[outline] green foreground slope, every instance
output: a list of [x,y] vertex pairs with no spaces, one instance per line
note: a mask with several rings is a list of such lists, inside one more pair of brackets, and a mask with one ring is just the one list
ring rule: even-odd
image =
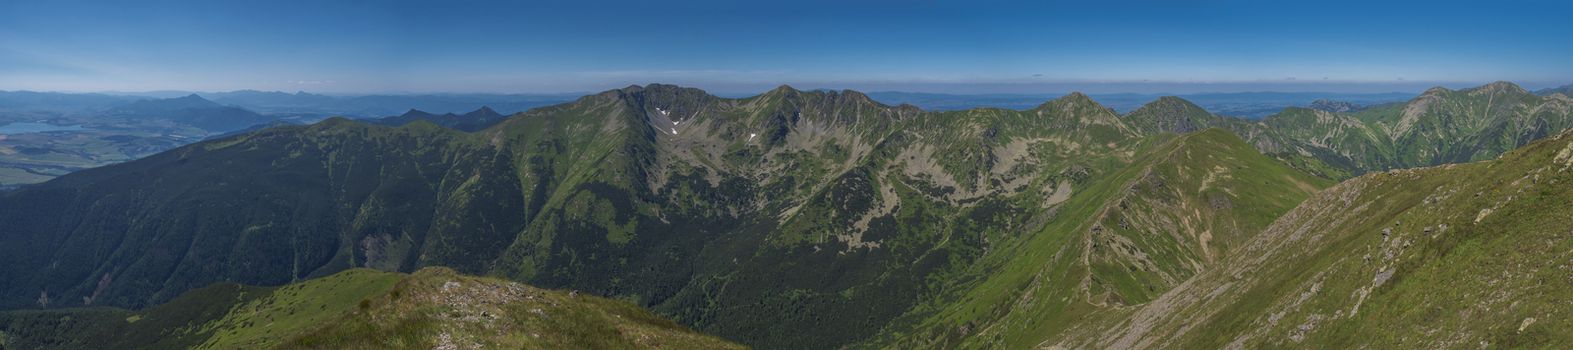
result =
[[1100,179],[1052,210],[1055,214],[1040,231],[1014,245],[999,248],[976,266],[983,277],[971,283],[960,284],[948,294],[916,309],[905,324],[891,326],[864,346],[898,348],[1025,348],[1036,344],[1041,338],[1107,312],[1141,304],[1213,266],[1267,226],[1272,220],[1330,182],[1301,173],[1261,154],[1232,134],[1216,128],[1166,139],[1141,150],[1142,157],[1126,168]]
[[1150,348],[1389,348],[1542,347],[1573,343],[1567,330],[1573,323],[1568,285],[1573,278],[1573,133],[1564,133],[1508,153],[1493,161],[1376,173],[1349,180],[1319,194],[1285,215],[1220,266],[1138,308],[1115,311],[1118,315],[1081,325],[1039,344],[1065,347]]
[[740,346],[694,332],[629,303],[570,292],[545,290],[502,280],[460,275],[446,268],[427,268],[408,275],[359,268],[312,280],[273,288],[220,284],[192,291],[168,303],[137,312],[110,308],[12,311],[0,313],[0,348],[33,349],[158,349],[181,348],[214,349],[352,349],[511,348],[544,349],[571,348],[621,349],[636,348],[705,349],[742,348]]

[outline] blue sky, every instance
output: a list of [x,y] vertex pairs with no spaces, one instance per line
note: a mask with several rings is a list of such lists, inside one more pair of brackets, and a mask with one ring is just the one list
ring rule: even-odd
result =
[[1103,1],[677,1],[61,1],[7,0],[0,4],[0,89],[75,91],[218,90],[249,89],[328,92],[581,92],[654,82],[690,85],[724,93],[760,91],[785,83],[799,87],[966,93],[1149,92],[1313,91],[1359,92],[1418,91],[1432,85],[1465,86],[1506,79],[1533,88],[1573,83],[1573,2],[1544,0],[1462,1]]

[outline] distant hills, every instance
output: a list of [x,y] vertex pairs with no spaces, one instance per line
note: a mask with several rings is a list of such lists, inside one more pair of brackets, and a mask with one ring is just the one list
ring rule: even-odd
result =
[[[307,114],[340,115],[356,118],[365,118],[398,115],[412,109],[441,114],[471,111],[481,106],[489,106],[504,113],[512,113],[573,100],[577,94],[499,94],[477,93],[333,95],[299,92],[238,90],[225,92],[188,92],[172,91],[114,94],[92,94],[20,91],[0,91],[0,110],[67,112],[101,110],[148,98],[171,98],[197,94],[222,105],[239,107],[265,114]],[[1317,100],[1334,101],[1364,106],[1403,101],[1413,97],[1412,93],[1239,92],[1235,93],[1199,93],[1176,95],[1218,114],[1256,119],[1270,115],[1288,106],[1314,108]],[[874,100],[891,105],[910,104],[929,110],[959,110],[984,107],[1026,109],[1064,94],[959,94],[882,91],[868,93]],[[1165,94],[1110,93],[1090,95],[1102,104],[1123,113],[1127,113]],[[1544,96],[1557,92],[1568,93],[1569,86],[1538,90],[1534,93]]]
[[178,123],[186,124],[210,131],[220,133],[242,129],[255,125],[270,123],[276,119],[240,107],[226,106],[210,101],[195,94],[191,94],[184,97],[164,99],[139,100],[130,104],[109,109],[105,113],[111,116],[124,118],[165,119]]
[[98,94],[16,91],[0,91],[0,111],[38,111],[64,113],[90,113],[118,107],[141,100],[159,100],[197,95],[223,106],[235,106],[262,114],[299,114],[338,115],[356,118],[365,118],[397,115],[410,109],[416,109],[440,113],[458,113],[486,106],[510,113],[572,100],[578,95],[560,94],[495,94],[475,93],[376,95],[335,96],[302,92],[290,93],[271,91],[240,90],[227,92],[162,92],[127,94]]
[[[23,103],[8,105],[0,105],[0,143],[0,188],[40,182],[73,171],[135,159],[214,136],[274,123],[308,123],[321,118],[299,114],[264,115],[243,108],[218,104],[196,95],[164,99],[139,98],[126,101],[117,96],[24,93],[0,93],[0,100],[20,96],[37,96],[45,100],[59,100],[60,104]],[[12,128],[13,124],[35,126],[32,128]]]
[[195,94],[191,94],[183,97],[160,99],[149,99],[141,100],[122,106],[110,109],[112,111],[122,113],[155,114],[160,113],[166,113],[188,109],[205,109],[220,108],[225,106],[213,102]]
[[[366,96],[346,98],[301,93],[291,94],[272,92],[243,91],[213,94],[224,98],[216,102],[197,94],[163,98],[93,94],[14,92],[0,91],[0,128],[13,123],[39,124],[44,129],[68,130],[50,133],[1,131],[0,152],[0,189],[40,182],[71,171],[125,161],[201,140],[253,131],[272,126],[313,123],[334,115],[349,115],[345,111],[380,110],[422,105],[444,108],[484,109],[464,116],[451,113],[419,117],[414,114],[389,120],[398,124],[416,119],[425,119],[443,126],[465,130],[478,130],[505,117],[480,102],[500,102],[524,108],[535,106],[539,101],[526,96],[484,95],[392,96]],[[268,108],[263,112],[230,101]]]
[[1550,96],[1554,94],[1561,94],[1565,96],[1573,97],[1573,85],[1565,85],[1560,87],[1537,90],[1535,94],[1542,96]]
[[426,121],[447,128],[470,132],[482,130],[503,120],[505,116],[493,110],[489,107],[484,106],[476,110],[461,115],[452,113],[438,115],[418,110],[412,109],[401,115],[370,120],[369,123],[392,126],[400,126],[417,121]]
[[242,106],[265,113],[302,113],[333,114],[357,117],[372,117],[396,115],[411,109],[430,111],[441,114],[470,111],[482,106],[513,113],[538,107],[570,101],[578,95],[567,94],[435,94],[332,96],[300,92],[291,93],[242,90],[222,93],[204,94],[221,103]]
[[69,93],[18,91],[0,91],[0,111],[18,111],[23,112],[32,111],[72,112],[95,111],[114,107],[130,103],[143,98],[136,96],[113,95],[92,93]]
[[[1549,285],[1562,250],[1554,237],[1563,226],[1565,129],[1573,128],[1573,99],[1535,95],[1509,82],[1459,90],[1434,89],[1403,102],[1344,113],[1294,107],[1259,120],[1220,116],[1184,98],[1163,97],[1123,114],[1077,92],[1021,109],[986,108],[940,111],[884,103],[857,91],[804,91],[785,86],[747,98],[722,98],[697,89],[655,84],[611,90],[509,116],[467,132],[439,125],[439,121],[495,118],[483,108],[472,117],[415,112],[376,122],[334,118],[310,125],[276,127],[196,143],[134,161],[79,172],[0,194],[0,281],[0,308],[153,307],[217,282],[278,286],[364,268],[411,273],[432,267],[627,300],[702,332],[758,348],[841,348],[1228,347],[1322,346],[1429,347],[1462,344],[1557,344],[1560,336],[1546,328],[1573,320],[1546,304],[1563,296]],[[340,339],[399,330],[352,320]],[[1457,279],[1460,291],[1426,299],[1418,291]],[[1490,296],[1505,289],[1529,302],[1516,308]],[[1481,257],[1505,255],[1522,265],[1496,265]],[[1476,163],[1424,170],[1393,170],[1464,162]],[[1454,330],[1458,338],[1409,336]]]
[[[1311,107],[1319,100],[1338,101],[1355,104],[1370,105],[1403,101],[1413,97],[1413,93],[1292,93],[1270,92],[1243,92],[1239,93],[1215,93],[1187,94],[1175,96],[1193,102],[1214,113],[1251,119],[1257,119],[1276,113],[1286,107]],[[1061,96],[1057,94],[977,94],[973,95],[899,92],[871,92],[870,96],[879,101],[890,104],[909,104],[932,110],[957,110],[987,107],[1018,109],[1030,108],[1045,100]],[[1117,93],[1089,95],[1104,105],[1122,113],[1127,113],[1167,95],[1150,94]]]

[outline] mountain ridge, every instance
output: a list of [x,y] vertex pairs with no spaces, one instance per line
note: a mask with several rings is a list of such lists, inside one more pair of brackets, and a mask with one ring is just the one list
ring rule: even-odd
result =
[[1561,94],[1565,96],[1573,96],[1573,84],[1568,85],[1564,85],[1559,87],[1536,90],[1535,94],[1543,96],[1551,96],[1557,94]]
[[499,113],[487,106],[483,106],[475,110],[463,114],[447,113],[440,115],[434,114],[413,108],[401,115],[374,119],[368,122],[375,124],[393,126],[400,126],[418,121],[423,121],[447,128],[470,132],[479,131],[502,121],[508,116]]
[[222,105],[204,98],[196,94],[190,94],[183,97],[164,99],[145,99],[136,101],[129,104],[108,109],[105,113],[115,116],[131,118],[164,119],[189,124],[214,133],[223,133],[276,121],[277,118],[262,115],[240,107]]
[[[939,111],[884,105],[854,91],[801,91],[785,86],[747,98],[720,98],[692,88],[653,84],[610,90],[565,103],[518,113],[469,133],[422,120],[393,128],[336,117],[310,126],[286,126],[203,142],[120,165],[84,171],[0,196],[0,277],[18,284],[0,291],[0,304],[8,308],[78,305],[148,306],[218,281],[279,285],[361,266],[402,272],[438,265],[469,273],[624,298],[702,331],[763,348],[864,346],[937,347],[1036,344],[1034,327],[1065,326],[1076,317],[1110,317],[1100,310],[1145,304],[1222,262],[1281,213],[1330,182],[1310,174],[1345,174],[1402,165],[1382,127],[1402,118],[1403,106],[1378,108],[1350,115],[1294,107],[1261,122],[1216,116],[1182,99],[1163,99],[1124,116],[1081,94],[1057,98],[1030,110],[986,109]],[[1445,109],[1416,114],[1419,131],[1479,104],[1487,117],[1551,120],[1563,116],[1539,98],[1517,98],[1525,108],[1504,108],[1467,93],[1437,91]],[[1489,155],[1494,149],[1481,147],[1469,157]]]
[[[1544,305],[1557,297],[1535,280],[1563,273],[1546,271],[1546,258],[1561,259],[1567,220],[1565,207],[1553,203],[1566,201],[1571,132],[1563,132],[1504,155],[1497,160],[1368,174],[1328,189],[1280,219],[1252,245],[1251,252],[1152,304],[1135,310],[1128,323],[1103,322],[1042,343],[1068,347],[1101,346],[1141,348],[1231,346],[1437,347],[1498,345],[1558,344],[1567,342],[1566,335],[1547,330],[1567,322],[1564,308],[1520,305]],[[1320,269],[1313,273],[1298,267],[1270,264],[1288,257]],[[1493,290],[1485,297],[1471,297],[1470,292]],[[1439,282],[1453,286],[1444,292],[1434,288]],[[1433,309],[1459,310],[1455,312],[1412,312]],[[1411,337],[1401,335],[1429,333],[1437,336]],[[1514,242],[1546,242],[1529,246]],[[1244,329],[1246,324],[1259,325],[1258,329]]]
[[[1054,159],[1107,152],[1134,137],[1111,112],[1097,107],[1033,112],[980,111],[936,114],[875,104],[859,94],[785,90],[746,99],[718,99],[693,90],[656,86],[601,93],[572,103],[525,112],[472,134],[418,123],[392,129],[335,118],[311,126],[275,128],[189,146],[142,160],[71,175],[5,195],[6,240],[35,242],[8,246],[14,266],[55,259],[36,255],[45,252],[121,251],[105,259],[85,257],[44,269],[4,271],[8,280],[56,283],[80,278],[94,282],[52,284],[11,291],[10,304],[31,303],[43,293],[53,300],[89,300],[97,304],[142,306],[218,280],[276,285],[360,265],[400,271],[438,263],[471,273],[492,273],[551,286],[570,286],[609,295],[625,295],[709,331],[731,336],[749,335],[751,343],[784,346],[792,338],[754,333],[767,310],[715,309],[701,305],[763,300],[783,308],[803,302],[764,296],[790,290],[818,290],[810,298],[824,311],[866,305],[856,318],[783,320],[791,328],[844,324],[825,333],[827,344],[847,343],[922,298],[916,285],[939,283],[915,278],[881,279],[887,269],[921,277],[974,259],[982,242],[955,228],[918,236],[901,225],[940,229],[974,209],[988,221],[1004,220],[975,207],[981,199],[1017,218],[1032,213],[994,198],[1002,194],[1025,199],[1044,189],[1026,186],[1053,173],[1020,164],[1055,153]],[[25,219],[40,209],[131,227],[125,231],[89,228],[82,233],[55,236],[43,233],[73,229]],[[183,207],[185,201],[209,202],[218,206],[157,221],[132,223],[121,218],[151,215],[150,208]],[[171,254],[146,254],[162,240],[205,242]],[[813,271],[820,275],[849,274],[846,280],[798,279],[777,288],[771,280]],[[751,257],[732,272],[689,261],[726,259]],[[132,287],[147,274],[173,276],[165,286]],[[703,285],[732,284],[723,295],[705,295]],[[1054,142],[1073,142],[1079,149],[1030,149]],[[903,267],[893,261],[926,257],[933,262]],[[1008,129],[1000,125],[1054,125],[1068,128]],[[623,264],[655,269],[664,273],[633,273]],[[997,147],[1017,147],[1016,156],[1000,157]],[[263,208],[226,198],[254,198]],[[573,258],[592,253],[612,260]],[[69,208],[94,202],[99,209]]]

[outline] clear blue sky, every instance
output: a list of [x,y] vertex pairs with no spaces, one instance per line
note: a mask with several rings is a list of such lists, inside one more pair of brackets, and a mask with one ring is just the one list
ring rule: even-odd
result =
[[801,88],[842,88],[944,92],[1043,92],[1358,91],[1417,91],[1431,85],[1463,86],[1506,79],[1533,88],[1573,82],[1573,2],[1544,0],[1456,1],[1221,1],[1197,0],[1157,1],[699,1],[136,1],[6,0],[0,3],[0,89],[77,91],[212,90],[251,89],[332,92],[579,92],[654,82],[678,83],[725,93],[760,91],[785,82]]

